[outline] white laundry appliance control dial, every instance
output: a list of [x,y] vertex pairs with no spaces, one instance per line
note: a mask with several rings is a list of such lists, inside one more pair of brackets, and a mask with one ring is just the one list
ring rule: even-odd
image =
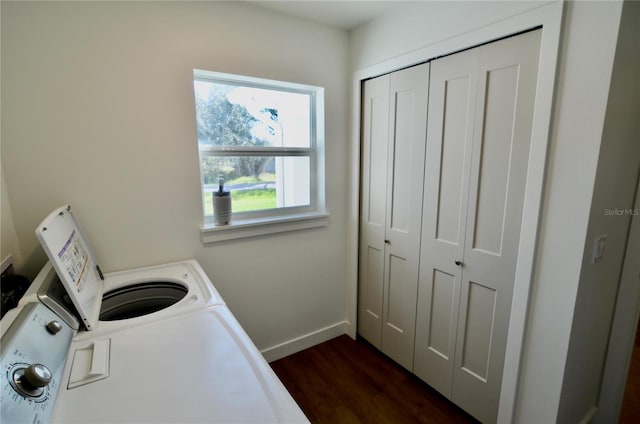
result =
[[21,395],[33,399],[37,402],[46,400],[48,397],[48,385],[52,378],[52,373],[44,364],[35,364],[15,363],[9,371],[10,378],[9,382],[13,389]]
[[[31,303],[24,306],[3,335],[0,343],[2,378],[0,378],[0,422],[12,422],[49,423],[50,419],[61,382],[61,378],[73,331],[68,325],[60,322],[58,317],[42,303]],[[51,324],[54,320],[59,325]],[[56,331],[58,326],[62,327]]]

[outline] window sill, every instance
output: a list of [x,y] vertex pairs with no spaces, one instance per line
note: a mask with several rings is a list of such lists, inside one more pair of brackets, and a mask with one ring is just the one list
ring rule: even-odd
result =
[[327,226],[328,222],[329,213],[325,212],[312,212],[301,214],[254,219],[240,220],[236,220],[228,225],[221,226],[217,226],[213,224],[205,224],[201,229],[201,239],[204,244],[236,239],[253,237],[284,232]]

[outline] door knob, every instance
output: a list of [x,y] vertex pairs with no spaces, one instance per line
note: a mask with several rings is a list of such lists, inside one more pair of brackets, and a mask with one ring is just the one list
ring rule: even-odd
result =
[[455,265],[459,266],[463,265],[463,261],[462,263],[460,260],[456,260],[454,261]]
[[385,244],[390,244],[390,240],[384,240]]

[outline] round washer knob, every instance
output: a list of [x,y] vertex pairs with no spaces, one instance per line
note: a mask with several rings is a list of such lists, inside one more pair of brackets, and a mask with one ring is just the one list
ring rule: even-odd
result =
[[55,334],[61,331],[63,328],[59,321],[54,320],[49,322],[46,326],[47,331],[52,334]]
[[34,388],[40,388],[48,385],[52,378],[52,373],[45,365],[41,364],[32,364],[24,370],[24,383]]

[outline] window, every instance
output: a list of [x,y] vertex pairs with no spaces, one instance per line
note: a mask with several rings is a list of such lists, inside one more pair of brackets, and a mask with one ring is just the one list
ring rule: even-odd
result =
[[[198,70],[194,70],[194,90],[201,177],[204,224],[203,231],[231,231],[248,225],[281,223],[287,221],[315,220],[324,215],[324,139],[324,93],[323,88]],[[232,197],[232,217],[230,226],[214,226],[213,193],[218,190],[221,182]],[[218,234],[215,238],[236,238],[228,234],[222,236]]]

